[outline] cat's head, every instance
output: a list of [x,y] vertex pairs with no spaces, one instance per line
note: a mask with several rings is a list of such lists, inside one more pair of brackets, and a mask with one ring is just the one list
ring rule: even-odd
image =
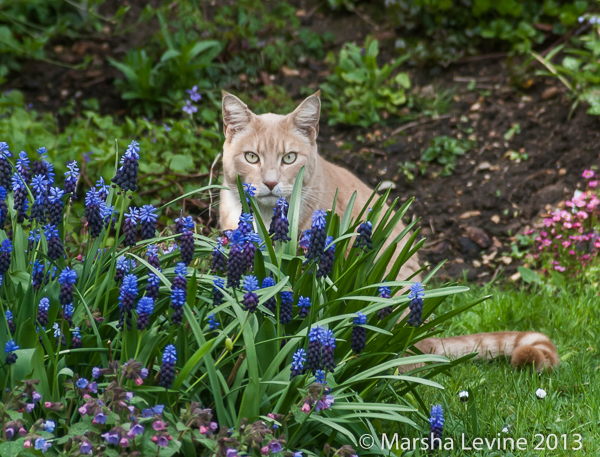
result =
[[222,105],[225,139],[223,151],[224,174],[228,186],[235,187],[236,175],[240,175],[243,182],[253,184],[256,189],[256,200],[263,206],[274,206],[279,195],[285,198],[289,201],[296,176],[304,165],[304,184],[308,183],[314,174],[318,159],[316,139],[319,131],[319,120],[321,103],[318,92],[304,100],[293,112],[287,115],[268,114],[258,115],[252,113],[242,101],[233,95],[224,92]]

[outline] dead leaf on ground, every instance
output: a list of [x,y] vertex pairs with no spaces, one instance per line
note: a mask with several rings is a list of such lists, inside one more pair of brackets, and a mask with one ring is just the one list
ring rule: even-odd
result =
[[286,66],[282,66],[281,70],[286,77],[295,76],[299,76],[300,74],[299,70],[295,69],[292,69]]
[[474,211],[468,211],[460,215],[459,218],[465,220],[463,219],[468,219],[472,217],[476,217],[481,215],[481,212],[476,210],[472,210]]

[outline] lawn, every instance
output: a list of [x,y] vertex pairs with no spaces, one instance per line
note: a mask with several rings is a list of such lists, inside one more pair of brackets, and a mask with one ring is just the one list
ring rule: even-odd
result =
[[[511,286],[475,286],[468,292],[448,300],[441,308],[446,311],[479,297],[491,295],[489,299],[473,308],[443,327],[442,336],[464,335],[469,333],[513,330],[528,331],[535,330],[547,334],[555,342],[562,363],[554,372],[537,375],[528,370],[515,371],[507,359],[490,362],[470,362],[451,369],[448,375],[437,379],[446,389],[440,393],[424,388],[422,392],[428,404],[439,403],[444,405],[446,414],[445,432],[455,440],[457,450],[463,434],[471,439],[477,437],[493,439],[497,437],[526,438],[528,442],[527,450],[504,454],[492,451],[476,453],[456,451],[447,455],[516,455],[520,456],[595,455],[600,444],[598,432],[600,392],[596,388],[600,363],[598,341],[598,310],[600,301],[595,286],[578,284],[568,291],[562,290],[553,285],[528,287],[521,289]],[[553,439],[536,450],[541,438],[535,434],[543,435],[544,439],[553,434],[559,438],[559,445],[554,451],[548,448],[554,446]],[[391,428],[410,437],[418,436],[409,428]],[[470,393],[468,402],[460,401],[458,393],[465,390]],[[539,400],[535,393],[540,387],[546,391],[546,398]],[[576,435],[581,435],[582,449],[574,451],[579,447]],[[567,450],[564,445],[563,434],[567,436]]]

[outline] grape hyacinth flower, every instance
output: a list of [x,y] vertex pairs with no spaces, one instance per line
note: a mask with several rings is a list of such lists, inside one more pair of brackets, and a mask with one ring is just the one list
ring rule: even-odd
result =
[[31,209],[31,220],[37,222],[41,225],[46,224],[46,218],[45,214],[46,208],[46,201],[48,190],[48,182],[44,175],[38,174],[32,178],[32,188],[34,192],[35,199]]
[[279,320],[280,324],[284,325],[291,322],[293,319],[293,302],[294,304],[293,296],[293,292],[289,291],[284,291],[280,293],[281,300],[281,304],[279,316]]
[[441,447],[442,443],[444,421],[443,410],[442,405],[434,405],[431,410],[431,415],[429,419],[430,427],[430,437],[431,441],[430,446],[431,449],[437,449]]
[[333,240],[333,237],[329,236],[326,239],[325,246],[327,247],[323,255],[320,260],[316,277],[318,278],[327,276],[332,274],[335,258],[335,251],[336,245],[332,244]]
[[358,235],[355,241],[354,248],[363,249],[361,250],[368,251],[372,249],[372,242],[371,238],[372,232],[372,221],[367,221],[360,224],[357,230]]
[[315,378],[314,382],[320,384],[327,384],[326,380],[325,379],[325,372],[322,370],[317,370],[315,374]]
[[41,175],[45,177],[47,181],[49,187],[54,183],[54,168],[52,164],[48,161],[46,156],[47,152],[47,148],[41,147],[36,150],[40,155],[39,159],[33,162],[32,167],[32,175]]
[[306,352],[302,347],[294,353],[291,368],[290,381],[295,377],[301,375],[304,371],[304,364],[306,361]]
[[162,360],[162,364],[159,373],[159,378],[158,385],[162,387],[169,388],[171,387],[175,377],[175,364],[177,361],[177,352],[175,346],[170,344],[164,349]]
[[58,229],[53,225],[48,224],[44,228],[47,241],[48,245],[48,250],[47,254],[49,258],[53,260],[57,260],[64,256],[64,247],[62,242],[59,236]]
[[118,186],[124,191],[137,191],[137,183],[139,163],[139,143],[132,141],[128,147],[120,162],[121,166],[111,181]]
[[[391,314],[393,310],[393,306],[388,306],[384,308],[383,308],[378,311],[378,320],[382,320],[386,317]],[[388,287],[382,286],[384,287],[379,287],[379,293],[381,298],[387,298],[387,299],[391,298],[391,291],[389,287]]]
[[[264,307],[268,309],[270,311],[275,315],[276,314],[277,304],[276,298],[273,296],[264,302]],[[275,282],[273,278],[270,276],[268,276],[263,279],[262,285],[262,289],[275,286]]]
[[49,219],[50,224],[58,226],[62,222],[63,214],[63,210],[64,204],[62,198],[64,194],[64,191],[57,187],[51,187],[49,192],[47,208]]
[[310,229],[303,231],[300,237],[298,245],[306,253],[309,247],[310,243]]
[[[155,301],[158,297],[159,293],[160,280],[158,276],[150,270],[148,272],[148,283],[146,287],[146,296],[154,299]],[[162,271],[160,265],[160,261],[158,257],[158,247],[155,245],[148,245],[146,255],[148,258],[148,263],[158,271]]]
[[0,185],[6,189],[11,189],[11,184],[12,168],[8,158],[12,156],[9,150],[9,145],[5,142],[0,142]]
[[11,254],[13,250],[13,246],[11,241],[8,239],[4,239],[0,245],[0,275],[5,275],[9,269],[11,264]]
[[5,200],[6,200],[7,191],[4,187],[0,186],[0,230],[4,230],[8,214],[8,207]]
[[254,197],[256,194],[256,187],[255,187],[250,183],[243,183],[243,186],[244,196],[248,205],[249,211],[251,213],[253,212],[252,207],[250,203],[250,197]]
[[76,327],[72,329],[72,347],[75,349],[81,348],[82,346],[81,336],[79,327]]
[[50,302],[48,298],[45,297],[40,300],[38,307],[37,320],[42,327],[45,327],[48,323],[48,311],[50,306]]
[[415,327],[417,327],[421,325],[423,321],[422,319],[423,307],[424,287],[420,282],[416,282],[410,287],[410,291],[408,297],[411,301],[409,305],[410,312],[407,321],[408,325]]
[[256,248],[256,244],[260,243],[260,238],[257,233],[252,231],[248,234],[244,236],[243,251],[244,265],[244,269],[249,271],[253,270]]
[[108,196],[110,189],[108,185],[105,182],[103,177],[100,177],[96,184],[96,186],[98,189],[98,196],[101,200],[105,202]]
[[331,372],[335,369],[336,365],[334,361],[334,352],[336,345],[335,337],[332,330],[326,330],[321,333],[322,354],[321,365],[321,369],[326,369]]
[[67,169],[68,171],[64,173],[65,177],[64,185],[64,189],[65,193],[69,195],[73,198],[76,192],[77,184],[79,177],[79,173],[80,171],[78,167],[77,162],[74,160],[67,164]]
[[351,348],[356,354],[360,354],[361,351],[365,349],[366,345],[366,329],[364,326],[367,321],[367,316],[361,312],[357,312],[356,315],[357,317],[353,319],[354,326],[352,331],[351,340]]
[[214,286],[213,289],[213,298],[212,307],[216,307],[222,304],[224,299],[223,292],[219,289],[224,289],[225,285],[224,281],[222,278],[216,277],[213,281]]
[[289,236],[289,222],[287,218],[289,204],[285,198],[280,197],[277,202],[274,208],[274,214],[272,217],[271,224],[269,230],[269,235],[271,235],[273,241],[281,241],[283,244],[291,240]]
[[[25,183],[22,178],[18,173],[14,173],[12,177],[12,181],[13,197],[14,203],[13,207],[17,212],[17,222],[22,223],[28,217],[26,213],[28,209],[28,194],[27,189]],[[11,187],[5,188],[10,189]]]
[[130,270],[130,263],[127,258],[123,254],[117,258],[116,265],[116,270],[114,278],[115,282],[119,283],[125,276]]
[[212,257],[211,268],[210,272],[213,274],[224,271],[225,270],[226,260],[223,249],[222,239],[219,236],[217,239],[217,243],[212,253]]
[[254,291],[259,289],[257,277],[249,275],[244,277],[243,285],[243,289],[246,293],[243,298],[244,309],[252,314],[256,311],[259,301],[258,295]]
[[323,327],[317,325],[316,327],[312,327],[308,333],[309,343],[307,352],[306,363],[304,367],[306,371],[310,371],[314,374],[321,366],[322,350],[321,339],[321,335],[324,331]]
[[227,266],[227,287],[238,288],[240,284],[242,275],[244,271],[244,258],[242,250],[243,236],[238,230],[235,230],[230,237],[230,242],[231,246]]
[[313,260],[317,263],[323,255],[327,237],[326,230],[326,214],[325,210],[316,210],[312,216],[312,224],[310,234],[310,241],[306,255],[307,262]]
[[310,312],[310,310],[311,302],[309,297],[306,297],[300,296],[298,301],[299,313],[299,318],[303,318],[307,317]]
[[241,213],[243,214],[239,217],[238,230],[242,235],[246,236],[254,230],[253,225],[254,219],[252,213]]
[[24,182],[29,183],[31,176],[30,159],[25,151],[21,151],[19,154],[19,158],[16,161],[15,168],[22,178]]
[[137,227],[140,215],[139,209],[134,207],[129,207],[129,213],[124,213],[125,221],[123,225],[124,241],[124,245],[128,247],[135,246],[137,241]]
[[7,355],[5,361],[7,365],[11,365],[15,363],[16,362],[18,357],[15,351],[19,349],[19,346],[11,339],[5,343],[5,352]]
[[216,322],[214,313],[210,313],[207,317],[207,320],[209,325],[209,329],[212,331],[216,330],[220,325],[220,323]]
[[85,202],[85,215],[91,238],[97,238],[101,233],[104,227],[104,221],[101,212],[101,200],[95,188],[91,188],[86,195]]
[[72,325],[71,319],[73,307],[73,293],[74,285],[77,280],[77,272],[69,267],[67,267],[60,273],[58,281],[61,286],[61,289],[59,295],[59,301],[63,308],[63,314],[68,323]]
[[122,332],[125,322],[129,331],[132,327],[132,312],[134,308],[135,299],[137,295],[137,278],[134,274],[129,274],[124,277],[121,287],[119,298],[120,313],[118,327]]
[[155,237],[156,229],[156,223],[158,216],[156,213],[156,208],[152,205],[144,205],[139,211],[139,215],[141,223],[141,232],[142,240],[150,239]]
[[10,334],[14,334],[16,330],[16,327],[14,323],[12,311],[8,310],[6,311],[5,312],[5,317],[8,324]]
[[144,330],[148,326],[150,317],[154,309],[154,299],[150,297],[146,296],[139,300],[136,310],[138,315],[137,324],[137,330]]
[[32,269],[32,283],[35,293],[39,290],[44,280],[44,265],[40,261],[36,259],[33,264]]
[[185,303],[187,296],[187,267],[183,262],[179,262],[175,268],[176,278],[172,281],[171,300],[171,306],[174,311],[171,317],[172,323],[179,326],[182,322],[183,316],[183,306]]
[[194,222],[192,217],[188,216],[181,220],[181,228],[182,232],[180,240],[180,249],[182,262],[188,265],[192,262],[194,254],[195,248],[193,233],[195,226]]

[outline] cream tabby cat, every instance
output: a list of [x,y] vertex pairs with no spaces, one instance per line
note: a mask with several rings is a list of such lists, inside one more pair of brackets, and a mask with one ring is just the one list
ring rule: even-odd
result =
[[[338,194],[336,213],[343,214],[354,192],[358,193],[352,213],[355,219],[372,194],[372,190],[350,172],[323,159],[319,154],[316,140],[319,132],[320,100],[318,92],[304,100],[294,112],[285,116],[274,114],[254,115],[243,102],[233,95],[223,92],[223,114],[225,141],[223,148],[223,185],[233,190],[221,190],[220,222],[222,229],[236,229],[242,210],[236,184],[236,175],[240,175],[244,183],[252,183],[256,188],[256,198],[263,221],[270,221],[278,195],[290,199],[294,182],[299,170],[304,166],[300,230],[310,229],[312,213],[318,209],[330,209],[337,190]],[[427,338],[416,345],[422,352],[453,356],[460,356],[477,351],[480,358],[493,358],[500,355],[511,357],[511,363],[516,366],[534,363],[536,370],[551,369],[559,364],[559,359],[553,344],[547,336],[533,332],[500,332],[445,338]],[[412,280],[418,280],[419,262],[414,255],[403,267],[399,277],[406,278],[414,274]],[[391,242],[406,226],[400,222],[390,237]]]

